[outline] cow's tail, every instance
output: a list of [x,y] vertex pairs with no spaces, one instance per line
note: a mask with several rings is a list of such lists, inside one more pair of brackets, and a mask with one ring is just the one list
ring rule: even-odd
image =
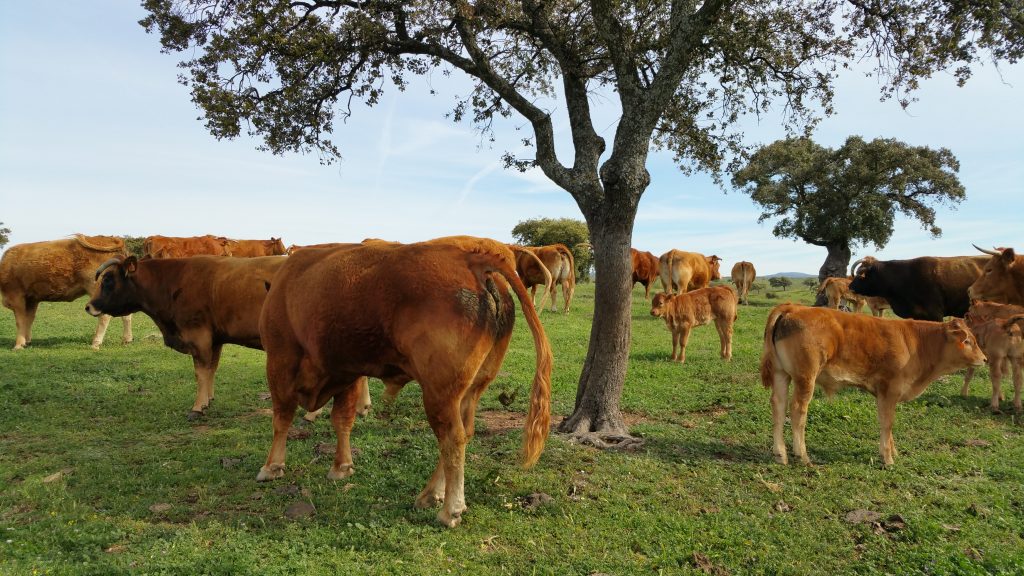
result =
[[520,302],[525,317],[533,337],[536,354],[536,364],[525,425],[522,458],[524,467],[529,467],[536,463],[542,451],[549,432],[550,422],[551,373],[553,360],[550,345],[536,310],[533,306],[525,287],[513,268],[509,267],[507,260],[502,259],[496,265],[497,270],[509,283]]
[[508,245],[514,253],[525,254],[534,260],[539,268],[543,273],[545,277],[545,290],[542,291],[542,295],[540,303],[536,308],[538,310],[543,310],[552,282],[552,276],[548,269],[533,251],[521,246],[513,245]]
[[764,345],[761,359],[760,370],[762,385],[769,389],[773,387],[774,381],[776,349],[775,348],[775,328],[778,321],[788,309],[783,306],[777,306],[771,311],[767,320],[764,335]]

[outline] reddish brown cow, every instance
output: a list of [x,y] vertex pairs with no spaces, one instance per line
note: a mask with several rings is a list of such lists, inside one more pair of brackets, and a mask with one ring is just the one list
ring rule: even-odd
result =
[[542,450],[549,422],[551,351],[540,321],[514,268],[514,255],[509,248],[492,240],[463,238],[404,245],[378,243],[328,250],[301,250],[290,256],[274,280],[261,315],[260,330],[267,353],[267,376],[273,402],[274,442],[256,480],[267,480],[283,476],[287,432],[298,404],[313,411],[334,397],[331,417],[338,439],[334,463],[327,477],[341,480],[353,473],[349,438],[354,416],[356,380],[364,374],[385,379],[398,376],[419,381],[427,417],[441,450],[438,465],[415,503],[421,509],[443,500],[444,505],[436,518],[447,527],[457,526],[466,507],[463,482],[466,443],[473,436],[475,408],[483,391],[496,376],[511,339],[515,310],[509,287],[515,292],[534,338],[537,361],[524,437],[524,464],[533,465]]
[[[1006,373],[1012,371],[1012,379],[1015,391],[1014,402],[1015,415],[1019,417],[1021,413],[1021,386],[1022,382],[1021,367],[1024,356],[1024,338],[1022,338],[1022,327],[1024,327],[1024,315],[1017,315],[1007,318],[993,318],[981,321],[977,320],[978,316],[970,317],[966,320],[968,325],[976,337],[978,342],[989,361],[989,369],[992,392],[990,408],[993,413],[1001,413],[1000,403],[1002,399],[1001,382]],[[969,384],[975,369],[969,367],[961,391],[961,396],[967,396],[969,392]]]
[[[732,338],[734,321],[738,318],[737,311],[737,295],[730,286],[716,286],[673,295],[674,294],[657,293],[652,300],[651,316],[662,317],[672,334],[672,361],[678,360],[681,364],[685,362],[685,351],[691,329],[714,321],[719,334],[721,347],[720,354],[723,359],[732,360]],[[675,353],[679,344],[679,354]]]
[[761,362],[762,385],[772,390],[773,452],[778,462],[785,464],[788,460],[783,436],[790,379],[794,382],[794,395],[790,406],[794,454],[806,464],[810,463],[804,439],[807,411],[816,383],[821,385],[829,396],[846,386],[855,386],[875,395],[880,427],[880,453],[884,465],[891,465],[897,452],[892,439],[892,427],[897,403],[913,400],[935,379],[964,367],[984,363],[985,357],[976,340],[961,318],[944,323],[929,321],[885,319],[784,303],[771,311],[766,324]]
[[236,242],[227,238],[208,235],[193,237],[169,237],[154,235],[146,238],[143,243],[143,258],[179,258],[200,255],[232,256],[232,247]]
[[642,283],[645,289],[645,300],[650,298],[650,287],[659,277],[659,259],[649,251],[641,252],[634,248],[631,248],[632,278],[632,282],[634,285],[638,282]]
[[1017,256],[1013,248],[1005,248],[994,250],[985,250],[975,246],[979,250],[992,256],[984,265],[982,273],[967,291],[972,300],[985,300],[1007,304],[1024,305],[1024,256]]
[[299,250],[310,248],[335,248],[341,246],[345,246],[353,244],[351,243],[319,243],[321,244],[305,245],[292,245],[287,248],[286,253],[288,256]]
[[[112,236],[86,236],[76,233],[73,237],[59,240],[20,244],[10,247],[0,260],[0,292],[4,306],[14,311],[16,327],[15,350],[22,349],[32,341],[32,326],[40,302],[70,302],[91,291],[95,283],[93,272],[102,262],[116,255],[123,255],[125,251],[124,239]],[[103,315],[99,320],[92,342],[92,349],[98,349],[103,341],[111,316]],[[132,341],[131,317],[126,315],[123,319],[123,342],[128,343]]]
[[673,249],[659,257],[659,270],[664,292],[668,293],[685,292],[706,287],[710,284],[710,281],[720,279],[719,267],[721,259],[715,255],[707,256],[693,252],[687,252]]
[[557,287],[561,286],[564,302],[564,313],[568,312],[575,287],[575,263],[571,252],[563,243],[539,247],[527,247],[517,246],[513,248],[516,255],[516,269],[525,286],[531,290],[531,296],[535,299],[536,287],[543,283],[545,287],[538,310],[543,308],[545,297],[550,296],[552,311],[557,311],[556,296]]
[[731,271],[731,277],[732,281],[736,286],[740,301],[744,304],[748,304],[748,296],[750,288],[756,278],[756,271],[752,263],[745,261],[740,261],[735,264]]
[[272,238],[269,240],[231,240],[230,255],[236,257],[255,257],[266,256],[285,255],[286,251],[281,238]]

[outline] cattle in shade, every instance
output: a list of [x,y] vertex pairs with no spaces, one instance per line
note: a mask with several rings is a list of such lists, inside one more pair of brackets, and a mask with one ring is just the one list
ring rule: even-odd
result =
[[663,291],[667,293],[685,292],[706,287],[713,281],[721,278],[719,269],[721,260],[717,255],[707,256],[699,253],[682,251],[673,249],[660,256],[659,261],[659,271]]
[[641,283],[645,289],[645,300],[650,298],[650,287],[659,277],[659,262],[658,258],[648,251],[641,252],[631,247],[632,284]]
[[744,304],[748,304],[748,295],[751,287],[756,278],[756,270],[751,262],[743,261],[735,263],[731,271],[731,281],[735,284],[740,302]]
[[985,250],[975,246],[979,250],[992,256],[987,258],[983,266],[983,272],[969,288],[971,299],[985,300],[1009,304],[1024,305],[1024,256],[1017,256],[1013,248],[1005,248],[994,250]]
[[231,240],[230,248],[231,256],[238,257],[253,257],[283,255],[287,253],[281,238],[272,238],[268,240]]
[[273,403],[273,443],[256,480],[269,480],[283,476],[287,434],[297,405],[314,411],[334,397],[331,419],[338,437],[335,459],[327,477],[338,480],[353,474],[349,437],[354,417],[357,379],[363,376],[414,379],[420,384],[425,412],[441,451],[437,467],[415,502],[419,509],[444,501],[437,518],[445,526],[456,527],[466,507],[463,482],[466,444],[473,435],[476,406],[482,393],[498,373],[511,338],[516,309],[509,287],[521,304],[534,341],[536,364],[524,435],[524,463],[531,466],[539,456],[549,429],[551,353],[548,341],[527,292],[514,267],[515,256],[509,247],[491,240],[461,237],[406,245],[379,243],[319,250],[301,250],[290,256],[274,279],[261,315],[260,330],[267,355],[267,376]]
[[[720,338],[720,355],[722,359],[730,360],[732,356],[732,344],[733,326],[737,317],[737,295],[730,286],[715,286],[678,294],[657,293],[652,300],[651,315],[664,320],[672,335],[672,360],[684,363],[686,347],[692,328],[714,322]],[[677,356],[677,343],[680,350]]]
[[[512,247],[516,255],[516,270],[525,286],[531,291],[531,296],[535,298],[537,285],[544,284],[546,295],[551,298],[551,312],[557,312],[556,300],[557,288],[561,286],[564,304],[563,313],[567,313],[575,290],[575,263],[571,250],[563,244],[554,244],[549,246],[531,247],[518,246]],[[541,303],[537,309],[543,308],[545,294],[542,293]]]
[[[113,256],[125,254],[124,239],[112,236],[88,236],[76,234],[71,237],[58,240],[19,244],[9,247],[0,260],[0,292],[4,306],[13,311],[16,325],[15,350],[22,349],[32,341],[32,327],[40,302],[69,302],[89,293],[95,284],[94,273],[97,266]],[[99,320],[92,342],[92,349],[98,349],[103,342],[110,319],[110,315],[102,315]],[[132,341],[131,317],[126,315],[123,319],[123,342],[128,343]]]
[[805,443],[807,409],[816,385],[820,385],[829,397],[844,387],[857,387],[875,396],[880,430],[879,448],[883,464],[891,465],[897,452],[891,435],[897,402],[907,402],[919,396],[931,382],[962,367],[983,365],[985,357],[976,340],[964,321],[958,318],[945,323],[927,321],[886,319],[828,309],[784,304],[773,308],[766,323],[760,372],[763,385],[770,390],[773,427],[773,452],[778,462],[785,464],[788,460],[783,434],[790,381],[793,381],[793,397],[790,405],[794,454],[806,464],[810,463]]
[[[112,259],[102,264],[95,274],[99,281],[85,310],[95,316],[102,313],[118,316],[141,311],[151,317],[163,335],[164,343],[173,350],[192,356],[198,391],[188,418],[194,419],[202,415],[214,397],[214,382],[224,344],[233,344],[255,349],[262,349],[258,325],[260,311],[267,294],[267,286],[287,258],[278,256],[239,259],[210,256],[198,256],[186,258],[137,260],[133,257]],[[364,395],[361,402],[362,411],[369,407],[368,395]]]
[[142,249],[144,258],[160,259],[165,258],[180,258],[201,255],[232,256],[232,247],[236,242],[227,238],[208,235],[193,237],[170,237],[154,235],[145,238]]
[[946,316],[963,317],[969,306],[968,289],[980,275],[988,257],[983,256],[933,257],[928,256],[905,260],[893,260],[885,261],[869,256],[856,261],[851,268],[853,279],[849,287],[855,294],[884,298],[897,316],[905,318],[940,321]]

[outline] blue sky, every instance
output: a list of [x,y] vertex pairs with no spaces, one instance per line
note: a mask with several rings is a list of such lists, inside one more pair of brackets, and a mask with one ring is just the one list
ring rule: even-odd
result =
[[[186,236],[210,233],[239,238],[283,237],[286,244],[360,240],[369,236],[408,242],[457,233],[511,240],[510,229],[520,220],[540,216],[582,218],[571,197],[537,172],[522,174],[502,170],[499,157],[529,133],[521,118],[503,125],[497,143],[488,143],[470,126],[445,119],[453,94],[466,93],[466,81],[435,76],[417,81],[405,94],[393,91],[375,108],[356,107],[353,119],[337,124],[334,138],[345,158],[325,168],[315,155],[273,156],[256,150],[254,140],[217,141],[205,131],[185,88],[176,82],[176,57],[159,54],[159,41],[136,24],[144,12],[129,1],[54,2],[0,3],[0,220],[13,230],[11,244],[59,238],[71,233]],[[962,89],[946,74],[925,82],[917,103],[905,112],[894,102],[879,102],[877,82],[853,73],[837,83],[837,115],[824,121],[814,137],[823,145],[837,147],[850,135],[897,138],[914,145],[950,147],[961,163],[960,177],[969,197],[955,210],[939,208],[940,239],[934,239],[915,222],[900,221],[890,244],[878,253],[870,246],[855,253],[891,258],[972,253],[970,244],[1024,247],[1021,230],[1024,207],[1024,66],[987,65]],[[738,259],[751,260],[761,274],[783,271],[816,272],[825,257],[823,249],[771,236],[771,223],[757,224],[758,212],[746,195],[718,190],[706,176],[683,176],[667,154],[655,153],[648,162],[653,181],[641,201],[632,245],[657,254],[673,248],[719,254],[729,266]],[[743,126],[751,143],[769,142],[783,135],[776,121],[767,119]],[[597,124],[608,141],[614,133],[614,109],[605,108]],[[555,125],[564,143],[568,128],[561,121]],[[426,96],[426,85],[439,89],[439,96]]]

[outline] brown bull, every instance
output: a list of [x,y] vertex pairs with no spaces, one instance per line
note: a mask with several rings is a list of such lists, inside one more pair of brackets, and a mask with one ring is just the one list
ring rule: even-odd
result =
[[659,257],[659,270],[663,291],[669,293],[686,292],[708,286],[712,280],[721,279],[719,268],[721,259],[716,255],[708,256],[693,252],[688,252],[672,249]]
[[645,300],[650,298],[650,287],[659,278],[659,262],[658,258],[648,251],[641,252],[634,248],[631,248],[632,282],[635,285],[638,281],[645,287]]
[[[678,294],[657,293],[652,300],[651,316],[662,317],[672,334],[672,359],[684,364],[686,346],[692,328],[714,322],[720,338],[720,356],[726,360],[731,360],[733,327],[734,323],[737,318],[737,295],[730,286],[715,286]],[[678,357],[676,351],[678,343],[679,348]]]
[[[72,238],[14,245],[7,250],[0,261],[0,292],[4,306],[14,311],[16,326],[15,350],[23,348],[32,341],[32,325],[40,302],[69,302],[89,293],[95,284],[94,271],[106,259],[126,253],[123,239],[111,236],[86,236],[76,233]],[[98,349],[103,341],[111,316],[103,315],[99,320],[92,342],[92,349]],[[123,318],[123,343],[132,342],[131,316]]]
[[893,320],[839,312],[835,310],[784,304],[772,309],[766,324],[760,370],[763,385],[772,390],[773,452],[778,462],[785,464],[788,459],[783,435],[790,380],[794,383],[793,399],[790,405],[794,454],[806,464],[810,463],[804,439],[808,404],[813,396],[815,385],[821,385],[828,396],[847,386],[859,387],[875,396],[880,427],[880,453],[884,465],[891,465],[897,452],[892,439],[892,427],[897,403],[913,400],[934,380],[961,368],[984,363],[985,357],[976,340],[961,318],[946,323],[912,320]]
[[354,416],[357,378],[366,375],[387,379],[398,376],[419,381],[426,415],[439,444],[440,456],[436,469],[415,503],[420,509],[444,500],[437,518],[444,526],[457,526],[466,507],[463,482],[466,444],[473,435],[475,410],[481,395],[497,374],[508,347],[515,318],[515,304],[508,291],[510,286],[519,300],[533,336],[537,361],[524,437],[524,462],[531,466],[541,453],[549,426],[551,353],[548,341],[525,288],[513,268],[514,255],[508,247],[491,240],[464,238],[404,245],[372,244],[329,250],[301,250],[291,256],[275,278],[261,315],[260,330],[267,355],[267,376],[273,402],[274,442],[256,480],[276,479],[284,474],[286,436],[298,404],[312,411],[334,398],[331,417],[338,439],[334,463],[327,477],[341,479],[353,473],[349,438]]
[[533,247],[518,246],[512,249],[516,252],[516,269],[525,286],[531,290],[531,297],[535,298],[537,285],[545,284],[545,289],[538,309],[542,309],[545,297],[550,295],[552,311],[557,312],[556,295],[557,288],[561,285],[564,304],[563,312],[567,314],[575,288],[575,266],[573,254],[564,244],[554,244],[549,246]]
[[740,261],[735,264],[731,271],[731,280],[736,286],[740,301],[744,304],[748,304],[748,295],[751,287],[756,278],[756,271],[752,263],[745,261]]
[[975,246],[979,250],[992,256],[984,265],[982,273],[968,290],[971,299],[984,300],[1017,305],[1024,305],[1024,256],[1017,256],[1013,248],[1004,248],[996,250],[985,250]]
[[256,257],[265,256],[286,255],[285,246],[280,238],[272,238],[269,240],[232,240],[233,244],[230,245],[231,256],[238,257]]
[[232,248],[236,242],[227,238],[208,235],[193,237],[168,237],[155,235],[145,238],[143,245],[143,258],[159,259],[164,258],[180,258],[198,255],[232,256]]
[[[188,418],[200,417],[214,396],[214,381],[223,345],[234,344],[262,350],[258,325],[260,311],[267,294],[267,286],[277,271],[287,259],[279,256],[239,259],[224,258],[212,256],[198,256],[189,258],[137,260],[133,257],[113,259],[101,265],[95,276],[100,280],[86,309],[92,315],[103,313],[118,316],[140,311],[151,317],[161,332],[166,346],[193,357],[198,392]],[[364,396],[362,406],[368,407],[368,398]]]

